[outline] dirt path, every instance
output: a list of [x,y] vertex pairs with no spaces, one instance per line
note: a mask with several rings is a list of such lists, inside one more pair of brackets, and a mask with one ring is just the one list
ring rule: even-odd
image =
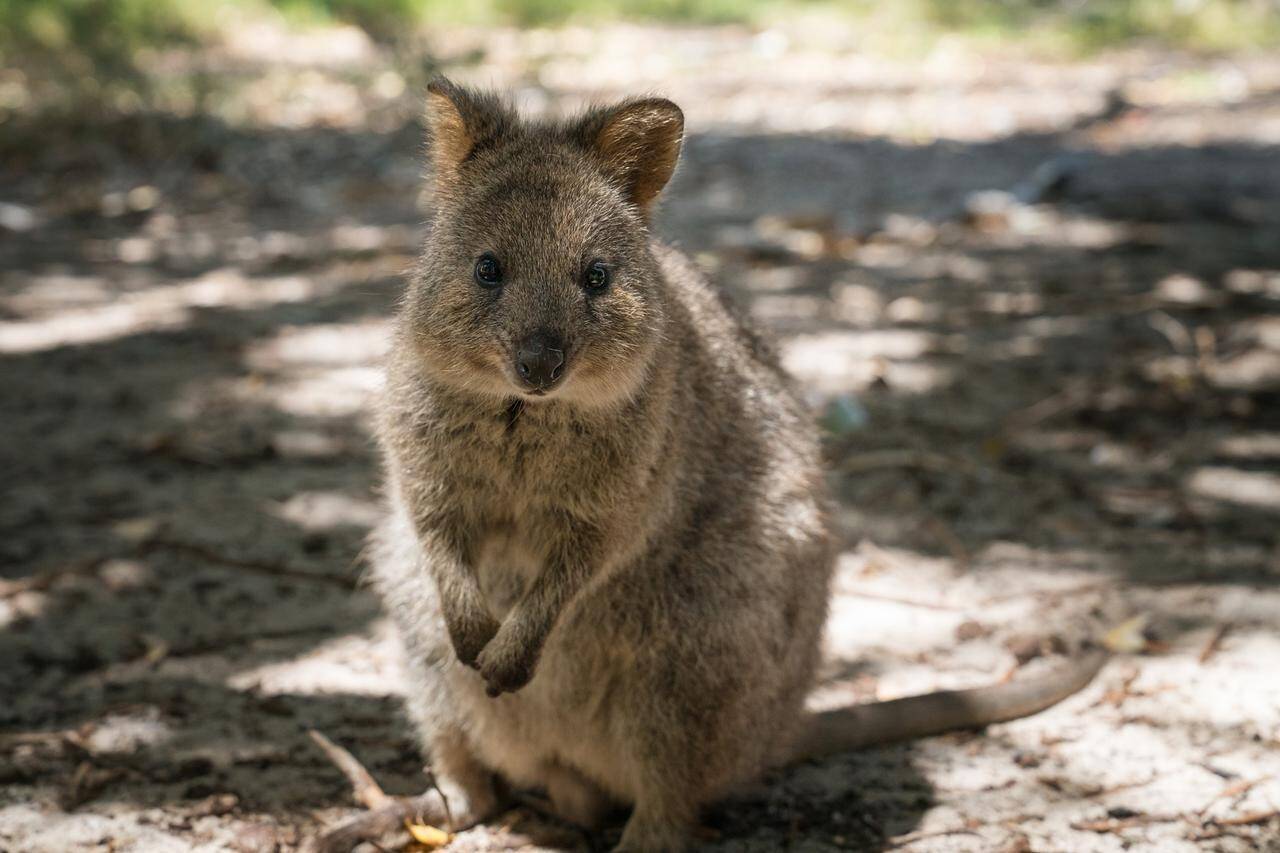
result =
[[[948,55],[902,64],[837,55],[828,38],[731,30],[651,31],[621,27],[597,33],[439,33],[435,61],[460,79],[510,86],[529,109],[563,110],[588,94],[663,89],[686,107],[692,134],[661,227],[781,336],[784,356],[825,416],[845,542],[818,705],[991,681],[1011,669],[1046,667],[1057,652],[1136,613],[1149,616],[1147,653],[1116,659],[1088,691],[1031,720],[797,768],[705,818],[711,850],[1280,850],[1280,255],[1280,61],[1124,56],[1069,67]],[[387,317],[420,234],[416,77],[348,32],[306,38],[269,31],[165,67],[203,68],[216,84],[203,112],[174,110],[106,122],[17,116],[0,137],[0,477],[0,851],[289,849],[352,809],[345,783],[304,734],[312,726],[350,747],[392,792],[421,790],[420,761],[398,712],[393,643],[371,595],[358,585],[361,539],[376,513],[366,402],[376,385]],[[462,834],[452,850],[605,845],[517,810],[496,826]]]

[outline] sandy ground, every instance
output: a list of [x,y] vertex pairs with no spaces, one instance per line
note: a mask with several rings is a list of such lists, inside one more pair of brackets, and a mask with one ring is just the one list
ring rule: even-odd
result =
[[[123,118],[8,116],[0,141],[0,851],[290,850],[354,810],[346,784],[304,734],[312,726],[350,748],[393,793],[422,790],[421,762],[399,713],[394,641],[358,574],[361,539],[377,513],[367,410],[391,308],[420,234],[418,95],[424,67],[511,89],[527,109],[559,112],[591,96],[662,90],[685,106],[691,134],[661,227],[780,336],[785,357],[824,419],[844,541],[818,706],[1029,675],[1084,639],[1139,613],[1149,619],[1141,653],[1118,656],[1088,690],[1035,719],[796,767],[704,817],[707,850],[1280,850],[1280,151],[1280,61],[1123,55],[1068,66],[972,55],[944,46],[922,62],[876,60],[843,50],[848,32],[618,29],[434,34],[429,63],[389,56],[349,30],[302,36],[269,28],[248,30],[219,50],[157,58],[157,75],[205,81],[205,100]],[[451,850],[603,848],[617,833],[585,837],[520,807],[491,826],[460,834]]]

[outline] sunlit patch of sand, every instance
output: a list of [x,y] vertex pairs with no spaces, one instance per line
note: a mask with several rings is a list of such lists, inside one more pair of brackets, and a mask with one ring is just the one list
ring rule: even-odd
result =
[[285,328],[272,337],[257,341],[248,348],[245,358],[246,365],[256,370],[278,370],[286,367],[332,365],[370,364],[378,362],[388,350],[390,330],[387,321],[379,319],[352,323],[313,325]]
[[339,491],[300,491],[281,503],[272,505],[270,512],[278,517],[291,522],[306,530],[322,530],[345,526],[369,528],[377,522],[381,514],[378,504],[369,497],[356,497]]
[[401,691],[398,664],[398,645],[394,639],[389,624],[385,620],[377,623],[366,633],[344,635],[324,642],[293,658],[261,665],[235,673],[227,679],[228,686],[238,690],[253,690],[262,694],[340,694],[374,696],[398,695]]
[[1280,476],[1269,473],[1216,466],[1206,466],[1193,471],[1186,483],[1187,490],[1195,496],[1273,511],[1280,511]]
[[[298,276],[251,278],[236,267],[224,267],[180,284],[115,295],[111,303],[48,314],[29,319],[0,322],[0,352],[31,352],[111,340],[140,333],[182,328],[190,322],[193,310],[203,308],[249,308],[307,301],[333,288],[313,278]],[[62,278],[54,278],[28,291],[37,294],[42,285],[65,295],[70,287],[83,299],[95,285],[89,278],[69,282]]]
[[937,336],[920,331],[896,329],[868,331],[844,331],[798,336],[784,342],[782,348],[783,365],[796,377],[820,390],[830,392],[864,389],[878,379],[883,379],[896,389],[908,393],[923,393],[943,387],[954,379],[951,370],[943,365],[920,360],[938,347]]

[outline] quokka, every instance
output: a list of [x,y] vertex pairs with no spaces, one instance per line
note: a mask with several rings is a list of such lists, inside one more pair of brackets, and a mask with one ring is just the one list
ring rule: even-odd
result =
[[818,661],[834,555],[816,432],[765,339],[738,317],[686,259],[650,232],[652,206],[677,165],[684,119],[677,105],[659,98],[632,99],[561,122],[525,122],[501,99],[440,80],[429,85],[428,120],[436,212],[399,312],[378,417],[389,510],[371,545],[373,577],[407,649],[407,704],[437,777],[439,791],[420,798],[427,820],[467,827],[497,813],[502,787],[540,789],[565,819],[589,826],[616,805],[633,807],[617,851],[682,851],[702,806],[797,759],[1023,716],[1049,706],[1086,685],[1103,661],[1102,651],[1088,652],[1053,677],[808,715],[802,706]]

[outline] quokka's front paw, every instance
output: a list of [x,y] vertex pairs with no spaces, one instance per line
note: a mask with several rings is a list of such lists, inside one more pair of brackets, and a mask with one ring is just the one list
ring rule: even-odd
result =
[[536,644],[521,641],[512,633],[501,631],[482,651],[478,660],[478,667],[481,677],[486,681],[486,693],[494,698],[504,692],[514,692],[526,685],[533,676],[540,650]]
[[450,638],[458,659],[463,665],[479,670],[479,659],[482,652],[498,632],[500,624],[485,612],[470,614],[467,619],[449,623]]

